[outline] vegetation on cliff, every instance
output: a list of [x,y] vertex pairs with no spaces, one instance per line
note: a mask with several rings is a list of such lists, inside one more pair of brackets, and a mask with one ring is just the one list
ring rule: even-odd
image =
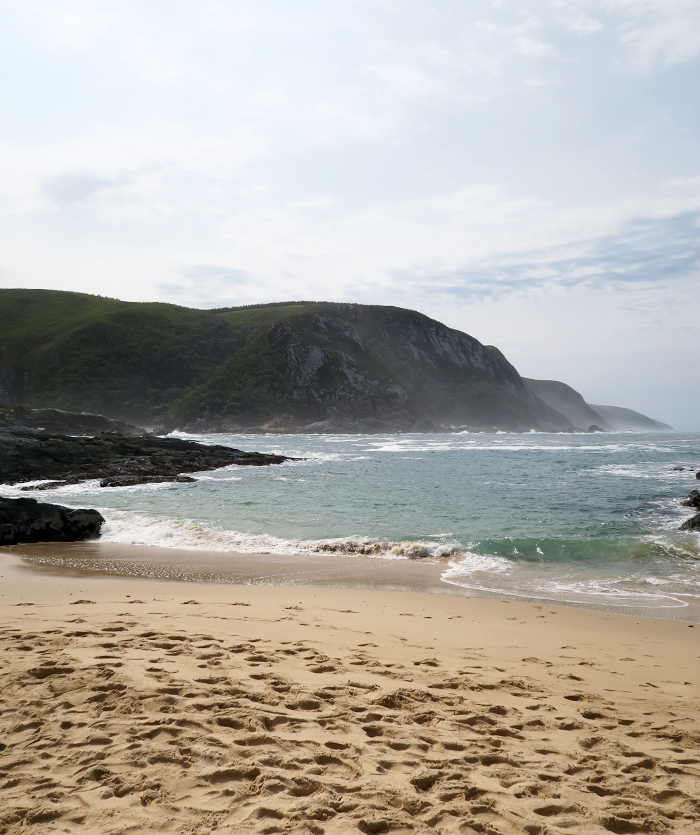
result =
[[445,426],[463,426],[472,429],[572,429],[571,423],[529,390],[516,370],[499,352],[491,351],[471,337],[416,312],[392,307],[303,302],[201,311],[160,303],[131,303],[83,294],[54,291],[0,290],[0,401],[78,411],[87,410],[130,421],[174,426],[304,428],[324,430],[423,429]]

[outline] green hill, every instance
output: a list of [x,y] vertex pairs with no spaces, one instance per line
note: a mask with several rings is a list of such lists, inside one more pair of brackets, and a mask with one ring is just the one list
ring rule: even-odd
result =
[[199,310],[158,303],[131,303],[84,294],[35,290],[0,290],[0,402],[78,411],[85,410],[135,422],[202,428],[267,428],[293,431],[311,426],[318,431],[363,431],[460,426],[472,429],[572,429],[569,421],[530,392],[517,372],[498,351],[490,351],[473,338],[413,311],[390,307],[308,302],[295,302],[215,310]]

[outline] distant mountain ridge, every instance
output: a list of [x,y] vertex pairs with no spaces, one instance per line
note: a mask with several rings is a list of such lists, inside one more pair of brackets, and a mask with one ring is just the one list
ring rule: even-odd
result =
[[586,403],[581,394],[571,387],[558,381],[524,378],[527,386],[532,392],[551,407],[567,417],[575,426],[590,430],[593,426],[607,431],[662,432],[673,431],[671,426],[626,408],[595,405]]
[[658,432],[673,431],[673,427],[630,409],[612,406],[592,405],[591,408],[601,415],[606,424],[620,431],[649,432]]
[[613,429],[596,410],[586,403],[581,394],[566,384],[556,381],[524,378],[526,384],[531,391],[551,407],[567,417],[574,425],[582,429],[588,429],[593,426],[608,430]]
[[393,307],[317,302],[293,302],[203,311],[158,303],[131,303],[84,294],[37,290],[0,290],[0,403],[98,413],[167,431],[178,428],[200,431],[279,431],[360,432],[463,429],[475,431],[573,431],[584,427],[545,401],[496,348],[489,349],[472,337],[413,311]]

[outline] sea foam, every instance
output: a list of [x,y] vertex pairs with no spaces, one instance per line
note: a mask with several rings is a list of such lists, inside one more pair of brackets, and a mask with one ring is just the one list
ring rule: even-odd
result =
[[225,552],[294,554],[331,554],[373,557],[387,559],[408,559],[445,558],[460,552],[456,546],[424,541],[384,541],[358,536],[313,540],[285,539],[266,534],[249,534],[233,530],[220,530],[188,520],[150,516],[131,512],[112,511],[107,518],[100,541],[107,542],[195,550]]

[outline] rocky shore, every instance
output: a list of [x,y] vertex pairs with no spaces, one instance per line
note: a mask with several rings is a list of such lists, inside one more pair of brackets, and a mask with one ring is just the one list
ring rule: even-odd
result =
[[48,489],[98,478],[102,487],[131,486],[144,483],[195,481],[188,473],[207,471],[231,465],[264,466],[282,463],[289,459],[285,456],[264,454],[215,445],[206,445],[182,439],[157,437],[138,427],[98,415],[74,413],[51,409],[31,409],[23,407],[2,407],[0,411],[0,485],[42,481],[46,483],[30,489]]
[[[43,482],[19,489],[49,489],[99,478],[101,487],[131,486],[146,483],[195,481],[188,473],[212,470],[231,465],[263,466],[282,463],[289,459],[284,456],[263,454],[179,439],[155,437],[136,427],[97,415],[62,412],[58,410],[16,408],[0,410],[0,484],[14,485],[26,482]],[[97,538],[105,520],[97,510],[73,509],[28,498],[12,499],[0,497],[0,545],[41,542],[70,542]]]
[[90,509],[74,509],[48,503],[40,503],[31,498],[11,499],[0,497],[0,545],[13,545],[21,543],[50,542],[72,542],[97,538],[105,520],[98,511]]
[[0,483],[13,484],[42,480],[50,480],[44,487],[48,488],[77,483],[90,479],[100,479],[103,487],[126,486],[142,483],[183,480],[183,474],[216,469],[231,465],[263,466],[282,463],[289,459],[284,456],[263,454],[214,445],[209,446],[177,438],[162,438],[150,435],[135,437],[106,433],[95,436],[81,436],[59,435],[23,427],[0,428]]

